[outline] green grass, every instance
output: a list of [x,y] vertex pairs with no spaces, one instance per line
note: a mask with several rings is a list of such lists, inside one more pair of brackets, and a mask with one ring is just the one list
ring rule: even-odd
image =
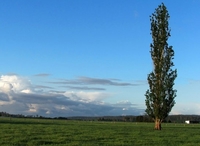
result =
[[110,122],[102,122],[76,121],[56,120],[34,119],[17,119],[13,118],[11,121],[9,118],[0,118],[0,146],[7,146],[11,145],[16,146],[38,146],[42,145],[47,146],[67,146],[65,145],[74,146],[138,146],[191,146],[195,146],[200,144],[200,140],[199,136],[200,132],[200,125],[198,124],[191,125],[179,124],[162,124],[163,129],[160,131],[154,131],[154,123],[139,123],[117,122],[116,123]]

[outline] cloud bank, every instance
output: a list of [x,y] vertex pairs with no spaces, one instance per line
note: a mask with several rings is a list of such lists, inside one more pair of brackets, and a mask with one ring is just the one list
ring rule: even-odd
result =
[[[112,96],[112,93],[106,92],[106,88],[94,87],[89,87],[87,86],[96,85],[121,86],[132,86],[136,84],[126,83],[120,82],[120,80],[114,79],[101,79],[85,77],[80,77],[74,80],[68,80],[49,82],[49,84],[64,85],[69,89],[65,91],[61,91],[54,87],[43,85],[35,85],[27,78],[16,75],[2,75],[0,78],[0,111],[8,112],[12,114],[35,115],[39,115],[49,117],[54,117],[61,116],[65,117],[74,116],[95,116],[118,115],[136,115],[141,114],[145,111],[136,107],[138,106],[128,101],[121,101],[117,103],[113,104],[105,103],[103,100]],[[42,77],[46,77],[50,74],[38,74],[35,76]],[[75,88],[75,91],[70,90]]]

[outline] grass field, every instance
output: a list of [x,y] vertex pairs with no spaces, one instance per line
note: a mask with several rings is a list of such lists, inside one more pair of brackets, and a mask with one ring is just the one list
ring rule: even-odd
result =
[[163,123],[162,125],[163,129],[161,131],[157,131],[153,130],[153,123],[140,123],[118,122],[115,123],[111,122],[104,122],[76,121],[56,120],[36,119],[20,119],[14,118],[10,120],[9,118],[0,118],[0,146],[7,146],[11,145],[16,146],[38,146],[42,145],[49,146],[67,146],[65,145],[74,146],[195,146],[200,145],[200,125],[198,124],[189,125],[181,124],[167,124]]

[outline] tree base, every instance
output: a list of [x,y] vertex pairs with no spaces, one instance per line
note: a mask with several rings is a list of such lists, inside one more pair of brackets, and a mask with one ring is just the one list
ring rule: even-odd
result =
[[160,120],[155,120],[155,125],[154,129],[157,130],[161,130],[161,124]]

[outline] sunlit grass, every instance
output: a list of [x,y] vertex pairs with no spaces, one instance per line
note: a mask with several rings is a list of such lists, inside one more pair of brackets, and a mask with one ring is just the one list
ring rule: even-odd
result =
[[1,118],[0,131],[0,146],[6,145],[27,146],[51,145],[64,146],[68,145],[77,146],[101,146],[105,145],[112,146],[130,146],[152,145],[173,146],[193,146],[199,145],[200,141],[199,137],[200,129],[200,125],[198,124],[191,125],[179,124],[162,124],[163,129],[160,131],[156,131],[152,128],[154,127],[153,123],[139,123],[117,122],[102,122],[92,121],[94,122],[86,121],[78,121],[56,120],[34,119],[17,119]]

